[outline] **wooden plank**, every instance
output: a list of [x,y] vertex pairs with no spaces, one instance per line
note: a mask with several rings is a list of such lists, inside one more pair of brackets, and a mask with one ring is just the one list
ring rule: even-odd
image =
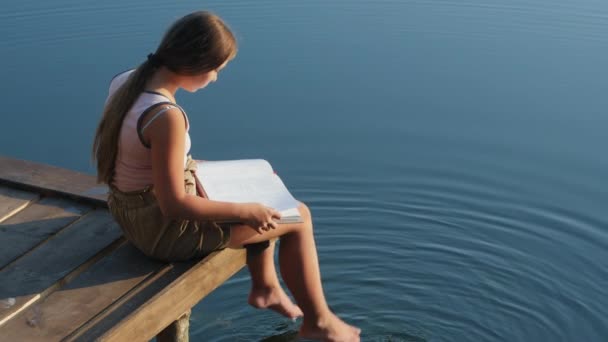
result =
[[78,341],[89,342],[97,339],[102,335],[128,316],[153,297],[160,291],[171,284],[177,278],[188,270],[194,263],[190,262],[176,264],[170,263],[164,268],[156,274],[140,284],[125,296],[111,305],[93,319],[82,326],[64,339],[65,342]]
[[99,341],[129,341],[139,339],[147,340],[155,336],[177,318],[196,304],[203,298],[229,278],[245,265],[245,250],[226,249],[214,253],[194,266],[130,315],[101,337]]
[[8,263],[13,261],[47,239],[48,238],[75,221],[88,211],[92,210],[92,207],[83,205],[76,202],[58,198],[44,198],[28,207],[0,224],[0,236],[2,240],[2,249],[0,249],[0,270],[4,268]]
[[54,193],[89,202],[96,205],[106,206],[107,191],[107,187],[98,185],[94,176],[70,170],[48,165],[16,159],[0,155],[0,183],[2,183],[40,193],[45,194]]
[[181,266],[177,272],[173,264],[169,263],[152,276],[146,279],[139,284],[122,297],[107,307],[92,319],[87,322],[62,340],[63,342],[78,341],[93,341],[92,336],[98,336],[109,329],[118,322],[164,287],[171,283],[175,279],[176,275],[185,272],[187,266]]
[[229,278],[245,265],[245,250],[224,249],[213,253],[201,261],[184,263],[174,263],[174,268],[148,286],[142,289],[131,299],[110,315],[105,318],[86,331],[80,332],[76,341],[146,341],[151,339],[175,320],[195,305],[203,298]]
[[163,269],[167,264],[150,259],[137,250],[129,243],[125,243],[120,248],[98,262],[64,288],[53,293],[42,301],[33,305],[10,321],[0,330],[4,339],[8,341],[58,341],[63,339],[86,322],[92,319],[106,308],[126,295],[140,283]]
[[96,258],[100,258],[100,252],[122,236],[120,229],[106,209],[93,211],[82,217],[79,221],[63,230],[50,241],[37,248],[16,262],[11,264],[0,272],[0,327],[18,313],[71,280],[74,276],[80,273]]
[[34,201],[36,201],[40,196],[36,193],[28,192],[16,189],[2,185],[0,188],[0,223],[14,215],[18,212],[23,209],[29,204]]

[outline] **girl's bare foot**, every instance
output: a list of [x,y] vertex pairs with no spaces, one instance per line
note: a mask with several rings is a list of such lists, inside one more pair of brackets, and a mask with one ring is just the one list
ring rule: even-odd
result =
[[306,316],[298,334],[303,338],[331,342],[360,342],[360,337],[361,329],[346,323],[332,313],[330,313],[325,317],[321,318],[316,322],[307,321]]
[[291,300],[280,286],[273,286],[275,287],[252,288],[251,292],[249,296],[248,303],[254,307],[262,309],[265,308],[273,310],[286,317],[292,319],[303,316],[301,309],[291,301]]

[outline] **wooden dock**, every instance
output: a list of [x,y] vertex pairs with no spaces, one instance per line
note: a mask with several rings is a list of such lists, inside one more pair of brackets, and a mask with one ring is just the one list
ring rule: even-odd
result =
[[203,260],[183,263],[163,263],[147,258],[124,239],[120,230],[108,212],[105,200],[106,188],[97,185],[93,176],[51,166],[0,156],[0,341],[148,341],[156,336],[158,341],[187,341],[190,309],[245,265],[245,250],[225,250],[213,253]]

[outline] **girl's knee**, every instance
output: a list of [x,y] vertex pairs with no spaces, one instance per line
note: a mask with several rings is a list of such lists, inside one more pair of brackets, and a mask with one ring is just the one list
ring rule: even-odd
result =
[[312,215],[310,210],[308,206],[304,203],[300,202],[298,209],[302,218],[302,223],[297,224],[297,230],[304,231],[312,231],[313,226],[312,219]]
[[301,216],[305,223],[312,222],[312,216],[311,212],[309,208],[305,203],[301,202],[299,202],[298,210],[299,210]]

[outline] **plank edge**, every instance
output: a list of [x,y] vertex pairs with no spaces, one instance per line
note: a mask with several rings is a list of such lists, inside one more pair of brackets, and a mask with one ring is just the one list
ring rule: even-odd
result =
[[167,264],[151,274],[127,291],[121,296],[95,315],[65,336],[62,341],[68,342],[77,340],[81,336],[105,318],[113,313],[138,293],[142,291],[173,268],[173,264]]
[[[106,198],[106,193],[97,193],[102,186],[97,183],[95,176],[72,170],[37,162],[23,160],[6,156],[0,155],[0,163],[4,166],[0,171],[0,183],[15,188],[28,191],[36,192],[48,195],[59,195],[99,206],[107,207]],[[81,186],[71,186],[72,184],[63,182],[59,182],[45,184],[39,176],[39,174],[58,175],[62,173],[70,175],[73,179],[81,181]]]
[[[166,287],[155,295],[120,322],[95,339],[97,341],[116,341],[121,340],[120,336],[123,332],[131,330],[136,323],[141,320],[146,321],[149,317],[151,312],[155,310],[165,298],[165,296],[172,297],[176,294],[184,290],[184,284],[189,282],[190,277],[198,278],[201,274],[205,274],[209,269],[218,266],[213,264],[221,261],[221,265],[229,265],[229,268],[222,268],[221,280],[213,284],[209,290],[201,288],[191,289],[190,292],[196,292],[196,299],[191,299],[186,303],[175,303],[172,311],[176,312],[172,318],[164,317],[156,319],[156,331],[148,331],[149,339],[155,336],[167,326],[185,312],[190,309],[245,266],[245,250],[224,249],[219,251],[214,252],[194,265],[187,271],[175,279]],[[162,324],[161,321],[167,321]]]

